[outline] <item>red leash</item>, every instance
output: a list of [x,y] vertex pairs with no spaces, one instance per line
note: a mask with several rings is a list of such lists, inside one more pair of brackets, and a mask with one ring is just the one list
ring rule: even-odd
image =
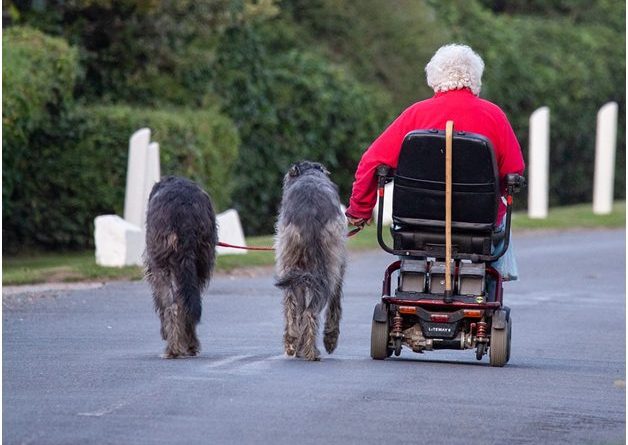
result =
[[271,251],[275,250],[273,249],[275,248],[269,247],[251,247],[239,246],[226,243],[222,242],[218,242],[218,246],[231,248],[249,250]]
[[[253,246],[247,247],[234,245],[222,242],[218,242],[217,245],[221,247],[233,248],[238,249],[248,250],[263,251],[272,251],[275,249],[272,247],[265,247]],[[347,233],[347,237],[352,237],[363,229],[364,225],[356,227]]]
[[347,235],[348,238],[353,236],[362,230],[365,226],[364,224],[361,225],[356,227],[348,232]]

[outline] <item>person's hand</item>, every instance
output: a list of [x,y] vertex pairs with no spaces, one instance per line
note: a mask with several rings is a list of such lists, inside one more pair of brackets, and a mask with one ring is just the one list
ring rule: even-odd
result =
[[355,218],[347,215],[347,219],[349,224],[354,226],[357,227],[362,227],[365,225],[370,225],[372,222],[372,218],[367,219],[363,218]]

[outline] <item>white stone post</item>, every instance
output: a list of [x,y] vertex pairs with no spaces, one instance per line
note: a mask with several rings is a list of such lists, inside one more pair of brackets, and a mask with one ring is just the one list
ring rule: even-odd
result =
[[[219,241],[233,245],[238,246],[246,247],[246,244],[243,230],[240,221],[238,212],[234,209],[231,209],[216,215],[216,219],[218,228],[218,237]],[[248,250],[226,247],[217,247],[216,251],[218,255],[227,254],[246,254]]]
[[148,147],[146,163],[145,182],[143,190],[143,222],[141,226],[144,230],[145,226],[145,217],[149,198],[152,188],[160,179],[160,148],[158,142],[151,142]]
[[597,115],[596,143],[593,197],[593,213],[601,215],[612,213],[614,181],[615,159],[618,105],[614,102],[609,102],[600,108]]
[[143,247],[145,243],[143,231],[137,226],[128,222],[116,215],[102,215],[95,218],[94,223],[95,254],[96,264],[107,267],[121,267],[135,265],[142,265],[142,257]]
[[94,220],[95,227],[96,263],[103,266],[116,267],[142,264],[142,255],[145,245],[145,223],[148,198],[153,185],[160,179],[160,170],[159,147],[158,143],[150,143],[150,131],[147,127],[134,132],[129,141],[129,154],[128,158],[124,209],[124,219],[114,215],[105,215],[99,216]]
[[529,140],[529,172],[528,176],[529,180],[528,191],[528,214],[529,218],[543,219],[547,217],[548,211],[549,171],[549,107],[541,107],[533,112],[530,117]]
[[124,212],[123,216],[126,221],[139,227],[143,230],[145,217],[145,206],[144,201],[146,177],[148,149],[150,138],[150,130],[146,127],[135,132],[131,137],[129,143],[129,155],[127,167],[127,173]]

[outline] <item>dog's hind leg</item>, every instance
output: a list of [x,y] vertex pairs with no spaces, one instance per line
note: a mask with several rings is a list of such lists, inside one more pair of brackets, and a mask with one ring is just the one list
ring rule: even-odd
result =
[[195,356],[199,353],[200,349],[200,343],[196,334],[196,328],[195,323],[189,320],[186,320],[185,325],[185,334],[187,338],[187,350],[185,355],[190,356]]
[[170,324],[167,330],[168,338],[168,344],[165,357],[189,356],[198,354],[200,346],[195,330],[201,316],[201,297],[198,282],[196,265],[192,256],[173,257],[171,268],[173,272],[174,282],[173,286],[174,304],[166,310],[166,318]]
[[164,358],[175,358],[187,355],[188,348],[187,343],[187,336],[185,330],[185,317],[178,303],[174,303],[164,310],[164,329],[166,336],[167,345],[164,354]]
[[289,356],[294,356],[297,351],[297,338],[299,331],[298,320],[297,315],[298,311],[297,304],[297,300],[292,289],[286,289],[284,292],[284,315],[285,319],[284,342],[284,351]]
[[147,268],[147,279],[152,289],[154,307],[160,318],[160,330],[162,339],[166,341],[167,337],[165,327],[165,310],[174,302],[171,280],[167,272],[153,268]]
[[200,349],[200,342],[197,336],[196,331],[196,327],[199,321],[196,319],[194,314],[189,314],[186,310],[182,315],[184,327],[185,341],[184,345],[187,345],[187,350],[185,355],[190,356],[195,356],[199,353]]
[[303,313],[301,321],[301,340],[300,355],[307,360],[314,361],[320,360],[320,352],[316,346],[316,342],[318,330],[318,322],[317,315],[311,308],[307,308]]
[[324,345],[327,353],[331,354],[336,348],[339,335],[339,326],[342,315],[341,301],[342,295],[342,281],[340,281],[334,289],[329,301],[326,313],[326,319],[324,327]]

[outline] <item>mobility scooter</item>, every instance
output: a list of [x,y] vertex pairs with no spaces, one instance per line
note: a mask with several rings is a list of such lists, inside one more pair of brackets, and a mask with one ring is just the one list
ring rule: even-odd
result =
[[[399,258],[385,270],[381,302],[374,309],[371,337],[371,358],[378,360],[400,355],[403,345],[417,353],[441,349],[474,349],[478,360],[488,353],[490,366],[502,367],[509,361],[512,323],[509,308],[503,304],[502,275],[490,265],[504,254],[509,244],[512,204],[512,195],[524,185],[524,177],[515,174],[507,175],[501,186],[494,152],[490,141],[482,135],[453,130],[453,122],[448,120],[446,130],[415,130],[404,138],[396,170],[384,165],[378,168],[378,199],[377,234],[380,247]],[[393,179],[392,248],[383,240],[384,185]],[[496,224],[498,205],[504,189],[507,209],[504,224]],[[392,292],[392,276],[396,276],[397,288]]]

